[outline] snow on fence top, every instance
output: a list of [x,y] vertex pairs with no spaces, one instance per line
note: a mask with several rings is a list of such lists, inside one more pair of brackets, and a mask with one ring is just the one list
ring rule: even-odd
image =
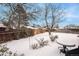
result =
[[24,27],[32,29],[39,29],[31,26],[30,26],[24,26]]

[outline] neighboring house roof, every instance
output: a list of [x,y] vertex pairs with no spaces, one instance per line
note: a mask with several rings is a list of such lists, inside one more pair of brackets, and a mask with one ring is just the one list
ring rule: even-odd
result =
[[7,27],[1,23],[0,22],[0,27]]
[[75,26],[73,27],[64,27],[67,29],[79,29],[79,27]]

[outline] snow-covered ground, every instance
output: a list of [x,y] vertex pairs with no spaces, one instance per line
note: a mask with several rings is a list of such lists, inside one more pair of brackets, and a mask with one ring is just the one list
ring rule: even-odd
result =
[[[24,55],[29,56],[63,56],[65,55],[61,53],[60,55],[60,50],[57,48],[62,45],[57,44],[56,41],[58,41],[65,44],[76,44],[76,46],[74,48],[78,47],[78,43],[79,39],[77,36],[78,36],[78,34],[74,34],[64,33],[53,33],[53,35],[58,35],[58,38],[53,42],[50,41],[47,31],[46,33],[42,33],[34,36],[32,37],[25,38],[17,40],[14,40],[3,44],[7,44],[7,47],[10,48],[11,51],[14,52],[21,54],[24,53]],[[38,40],[42,38],[46,39],[44,40],[49,40],[49,41],[48,45],[38,49],[34,49],[34,51],[31,47],[32,44],[37,43],[36,38]],[[68,49],[73,49],[73,47],[72,47]],[[29,41],[30,38],[30,43]]]

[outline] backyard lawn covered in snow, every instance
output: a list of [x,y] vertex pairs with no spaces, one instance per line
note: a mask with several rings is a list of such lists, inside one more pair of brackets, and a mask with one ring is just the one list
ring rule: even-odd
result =
[[[57,41],[58,41],[65,44],[76,44],[76,46],[74,48],[77,48],[78,47],[78,43],[79,39],[77,36],[78,36],[78,34],[64,33],[55,33],[55,32],[51,34],[59,36],[58,37],[55,41],[51,42],[53,41],[50,41],[49,37],[48,32],[46,32],[44,33],[38,34],[34,36],[30,37],[17,40],[10,41],[6,43],[2,43],[5,44],[6,44],[8,48],[11,48],[9,49],[13,52],[19,53],[17,54],[22,54],[22,53],[26,56],[63,56],[65,55],[59,52],[61,51],[57,48],[62,45],[57,44],[56,40]],[[36,40],[42,39],[40,38],[44,38],[44,40],[48,40],[49,41],[47,46],[42,47],[37,49],[33,49],[32,50],[31,45],[38,42]],[[69,49],[74,49],[72,48],[74,47],[69,47]]]

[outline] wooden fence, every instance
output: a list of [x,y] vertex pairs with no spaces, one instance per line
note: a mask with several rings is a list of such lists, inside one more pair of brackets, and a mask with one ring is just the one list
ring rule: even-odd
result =
[[0,32],[0,43],[6,42],[9,41],[17,39],[16,38],[16,33],[14,32]]

